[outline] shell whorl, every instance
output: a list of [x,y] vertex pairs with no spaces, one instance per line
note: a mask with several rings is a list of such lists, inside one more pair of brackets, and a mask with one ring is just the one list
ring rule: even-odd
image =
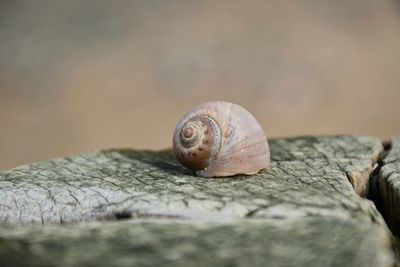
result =
[[174,134],[174,151],[179,161],[187,167],[194,170],[203,170],[209,166],[217,156],[221,143],[221,131],[217,122],[211,117],[203,115],[197,115],[186,120],[177,127]]

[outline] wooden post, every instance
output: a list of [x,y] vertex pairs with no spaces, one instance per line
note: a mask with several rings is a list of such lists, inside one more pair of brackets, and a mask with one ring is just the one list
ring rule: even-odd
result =
[[[378,161],[385,151],[380,140],[368,137],[339,136],[335,137],[308,137],[272,140],[270,144],[272,159],[271,168],[256,175],[227,178],[203,178],[195,176],[176,161],[169,151],[110,150],[58,159],[24,166],[0,173],[0,266],[22,265],[39,266],[392,266],[396,263],[395,240],[373,202],[363,197],[368,195],[371,176],[376,168],[381,169],[382,182],[400,178],[399,139],[394,142],[395,150],[384,160]],[[398,183],[385,184],[380,182],[381,196],[385,196],[388,187],[398,187]],[[391,207],[386,214],[399,214],[399,207]],[[397,190],[384,199],[392,199]],[[383,201],[385,208],[391,204]]]

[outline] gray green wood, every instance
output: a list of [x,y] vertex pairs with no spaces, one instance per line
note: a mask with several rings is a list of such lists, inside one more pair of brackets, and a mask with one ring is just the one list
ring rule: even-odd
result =
[[227,178],[200,178],[180,165],[167,150],[159,152],[126,150],[110,150],[58,159],[24,166],[0,173],[0,266],[18,263],[39,266],[264,266],[353,266],[393,266],[395,259],[392,235],[372,202],[362,197],[368,193],[369,180],[383,151],[380,140],[368,137],[308,137],[272,140],[270,144],[272,157],[271,168],[256,175]]

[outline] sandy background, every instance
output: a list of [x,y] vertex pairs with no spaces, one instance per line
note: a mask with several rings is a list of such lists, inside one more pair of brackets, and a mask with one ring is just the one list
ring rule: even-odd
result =
[[241,104],[253,113],[262,125],[269,137],[302,135],[337,134],[358,134],[378,136],[384,139],[400,134],[400,1],[205,1],[50,1],[0,1],[0,169],[6,169],[22,164],[72,154],[113,147],[127,147],[141,149],[159,149],[171,146],[172,132],[178,119],[188,108],[209,100],[227,100]]

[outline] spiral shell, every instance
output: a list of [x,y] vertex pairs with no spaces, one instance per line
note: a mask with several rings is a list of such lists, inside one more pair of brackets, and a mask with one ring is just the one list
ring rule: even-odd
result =
[[268,142],[262,128],[253,116],[244,108],[236,104],[220,101],[216,101],[203,104],[193,108],[183,116],[176,126],[173,137],[173,150],[176,157],[183,165],[190,169],[195,171],[197,175],[205,177],[229,176],[237,174],[254,174],[258,172],[262,169],[268,168],[270,161],[270,155]]

